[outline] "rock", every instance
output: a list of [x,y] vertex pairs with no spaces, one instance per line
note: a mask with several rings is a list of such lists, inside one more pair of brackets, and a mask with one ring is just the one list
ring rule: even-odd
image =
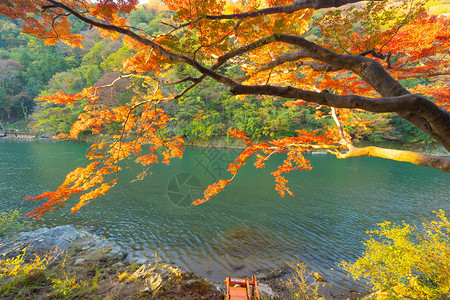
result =
[[262,271],[258,272],[255,276],[257,280],[268,280],[276,278],[281,277],[285,272],[280,269],[272,269],[274,270],[270,270]]
[[276,299],[277,297],[277,296],[270,286],[266,284],[262,283],[258,283],[258,290],[260,294],[261,298],[266,299]]
[[214,283],[213,285],[217,291],[219,291],[221,293],[226,293],[226,286],[223,284]]
[[41,228],[34,231],[21,233],[15,238],[7,240],[3,240],[0,246],[0,259],[7,259],[15,257],[23,253],[23,249],[27,248],[24,256],[25,262],[35,258],[35,253],[39,256],[45,255],[51,251],[53,259],[52,261],[58,259],[62,253],[71,247],[77,246],[88,252],[92,252],[96,251],[107,254],[112,254],[108,257],[115,257],[124,258],[124,251],[112,241],[105,238],[68,225],[51,228]]
[[123,267],[124,265],[124,263],[123,263],[119,261],[119,263],[118,261],[115,265],[114,263],[114,266],[119,267]]
[[149,260],[148,258],[141,258],[137,260],[136,259],[136,263],[141,265],[144,264],[145,264],[150,261]]
[[150,288],[149,287],[145,287],[144,289],[140,291],[140,294],[150,294],[152,292]]
[[74,265],[81,265],[85,263],[86,259],[84,258],[78,258],[74,263]]
[[86,242],[82,244],[82,249],[87,251],[88,252],[98,252],[109,253],[114,250],[117,245],[113,242],[101,237],[96,236],[92,236],[92,240]]
[[0,246],[0,258],[5,259],[16,257],[21,254],[26,247],[26,252],[23,258],[27,261],[35,257],[34,254],[43,255],[52,251],[53,253],[54,259],[56,259],[73,244],[80,234],[75,228],[69,225],[65,225],[49,229],[47,228],[41,228],[34,231],[21,233],[15,238],[5,241]]
[[122,254],[121,248],[119,246],[115,245],[113,249],[111,250],[109,254],[113,255],[114,256],[118,256],[116,255]]
[[128,253],[124,260],[124,262],[127,262],[141,264],[145,264],[151,261],[152,261],[152,259],[141,253],[137,251],[132,251]]
[[195,279],[191,279],[186,281],[186,285],[190,286],[191,285],[197,282],[198,280]]
[[84,243],[80,246],[83,251],[87,251],[88,249],[92,248],[92,246],[91,241],[89,241]]
[[109,251],[109,253],[107,255],[108,258],[116,258],[122,260],[126,257],[127,254],[126,253],[120,246],[116,245],[115,245],[113,249]]
[[93,235],[84,230],[81,230],[79,233],[79,238],[81,239],[85,239],[92,238]]

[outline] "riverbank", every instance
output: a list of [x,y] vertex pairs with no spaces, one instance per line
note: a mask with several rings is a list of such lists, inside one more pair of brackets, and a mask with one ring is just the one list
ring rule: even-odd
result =
[[[447,156],[448,152],[441,145],[437,143],[402,143],[398,141],[385,141],[381,142],[361,142],[354,145],[358,147],[374,146],[382,148],[404,150],[412,151],[425,154]],[[194,147],[216,148],[231,149],[243,149],[246,147],[243,141],[235,139],[229,140],[225,138],[213,138],[205,140],[197,140],[185,139],[185,146]],[[318,150],[310,153],[317,154],[329,154],[323,150]],[[271,140],[262,140],[256,142],[268,142]]]
[[[155,257],[147,257],[137,252],[120,247],[112,241],[82,229],[77,229],[69,225],[50,228],[41,228],[34,231],[21,233],[14,238],[0,240],[0,255],[2,262],[0,266],[5,277],[0,279],[0,294],[6,299],[46,299],[65,298],[88,299],[140,299],[144,298],[159,299],[224,299],[226,292],[224,282],[214,283],[200,277],[191,272],[187,272],[172,264],[164,262],[155,253]],[[290,292],[281,280],[287,275],[280,270],[269,270],[256,274],[263,299],[288,299]],[[323,299],[352,299],[362,294],[334,288],[330,285],[321,285],[318,294]]]
[[[390,149],[407,150],[426,154],[444,156],[448,156],[448,151],[438,143],[432,142],[409,142],[405,140],[389,140],[377,142],[362,141],[354,145],[358,147],[373,146]],[[221,136],[219,137],[213,137],[206,139],[200,139],[184,138],[184,145],[188,147],[219,148],[224,149],[243,149],[246,147],[243,141],[225,136]],[[14,127],[14,124],[10,124],[7,128],[15,128],[17,129],[0,130],[0,140],[5,139],[28,140],[46,140],[52,138],[52,133],[47,133],[43,135],[30,134],[28,131],[23,129],[28,127],[26,124],[20,124]],[[101,142],[113,142],[112,136],[108,134],[103,134],[99,135],[89,135],[79,140],[75,140],[78,142],[94,143]],[[265,137],[252,142],[258,143],[261,142],[271,142],[270,138]],[[323,150],[320,150],[311,152],[314,154],[328,154]]]
[[157,257],[144,257],[123,249],[111,241],[84,230],[67,225],[53,228],[43,228],[30,232],[20,233],[16,238],[0,241],[0,251],[2,275],[10,275],[0,279],[2,299],[55,299],[59,298],[74,299],[139,299],[143,298],[160,299],[222,299],[222,290],[218,286],[203,279],[190,272],[186,272],[175,266],[164,263]]
[[[357,147],[376,146],[377,147],[391,149],[404,150],[427,154],[431,155],[446,156],[450,155],[447,150],[438,143],[424,143],[418,142],[414,143],[402,142],[397,140],[387,141],[373,142],[363,141],[354,145]],[[230,149],[237,149],[241,150],[246,148],[244,141],[233,138],[221,137],[214,137],[207,139],[194,139],[184,138],[184,146],[189,147],[209,148]],[[101,137],[95,136],[85,137],[85,140],[75,140],[79,142],[93,143],[102,142],[112,143],[113,139],[108,135],[102,135]],[[320,149],[318,150],[311,151],[312,154],[329,154],[325,150]],[[270,142],[271,139],[263,138],[253,143]],[[44,139],[52,138],[50,137],[45,137]],[[73,140],[67,140],[72,142]]]

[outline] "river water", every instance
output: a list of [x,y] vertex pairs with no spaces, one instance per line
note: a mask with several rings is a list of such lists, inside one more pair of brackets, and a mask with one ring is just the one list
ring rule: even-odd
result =
[[[259,270],[284,267],[287,262],[301,260],[341,287],[352,285],[335,264],[343,260],[354,260],[363,250],[362,240],[367,238],[366,232],[386,220],[419,224],[423,218],[431,218],[437,209],[450,210],[449,191],[450,175],[430,168],[375,158],[358,158],[338,160],[328,155],[309,155],[314,169],[309,172],[295,172],[288,176],[289,185],[296,196],[282,198],[275,192],[273,179],[270,174],[283,159],[283,155],[275,156],[265,169],[256,169],[252,166],[246,166],[223,192],[202,205],[191,207],[189,203],[201,196],[205,187],[220,178],[228,178],[226,172],[227,164],[235,158],[238,152],[233,150],[191,148],[186,150],[182,160],[174,160],[170,166],[156,165],[147,170],[150,175],[143,180],[132,180],[136,177],[129,171],[122,172],[119,184],[105,196],[90,203],[73,215],[68,208],[76,204],[75,199],[70,200],[67,207],[45,216],[38,224],[47,226],[71,224],[92,229],[113,239],[119,244],[150,254],[156,251],[160,257],[215,281],[222,281],[225,276],[251,275]],[[54,189],[61,183],[66,173],[85,163],[84,156],[89,146],[81,143],[0,141],[0,211],[19,208],[25,213],[37,207],[38,203],[23,200],[27,196]]]

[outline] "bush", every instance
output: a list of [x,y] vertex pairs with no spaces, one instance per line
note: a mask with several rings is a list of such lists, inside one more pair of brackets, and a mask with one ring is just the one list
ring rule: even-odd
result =
[[316,274],[308,269],[307,265],[301,262],[297,261],[297,263],[290,263],[289,267],[292,271],[290,276],[286,280],[282,280],[289,292],[289,299],[308,300],[319,299],[318,292],[320,287],[326,285],[326,283],[320,282],[317,281],[316,276],[320,276],[316,273]]
[[31,229],[31,224],[23,220],[20,214],[19,210],[15,210],[11,211],[3,212],[0,215],[0,238],[8,237],[22,231],[26,231]]
[[450,293],[450,224],[442,210],[437,213],[437,220],[424,221],[419,229],[404,223],[400,226],[386,222],[379,224],[380,230],[369,231],[370,239],[364,242],[366,249],[362,257],[358,258],[355,263],[342,262],[340,266],[350,273],[353,279],[363,279],[371,286],[374,291],[378,291],[388,299],[433,299]]
[[26,248],[22,249],[22,254],[10,259],[4,259],[0,260],[0,279],[8,279],[6,280],[0,280],[0,294],[4,296],[6,294],[21,288],[25,287],[29,289],[46,283],[46,274],[47,266],[56,260],[60,251],[57,246],[42,257],[34,253],[34,257],[28,262],[26,262],[24,257],[26,252]]

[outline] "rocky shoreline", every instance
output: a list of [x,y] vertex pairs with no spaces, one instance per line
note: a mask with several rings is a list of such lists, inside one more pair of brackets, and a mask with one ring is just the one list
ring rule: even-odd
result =
[[[172,264],[168,264],[155,257],[148,257],[140,252],[129,249],[124,249],[109,239],[99,236],[94,233],[68,225],[51,228],[42,228],[29,232],[19,233],[17,237],[0,240],[0,260],[12,259],[24,253],[25,262],[29,262],[37,256],[42,257],[51,252],[54,257],[54,262],[62,259],[67,251],[72,251],[71,261],[73,265],[82,267],[89,262],[89,258],[102,256],[118,266],[129,265],[136,265],[140,267],[129,277],[144,282],[142,290],[138,294],[152,294],[157,290],[165,289],[165,285],[170,286],[173,278],[177,276],[187,278],[185,285],[195,287],[198,282],[203,283],[207,281]],[[221,283],[214,283],[208,282],[209,289],[202,292],[209,296],[203,299],[221,299],[225,292],[225,285]],[[276,299],[277,295],[267,284],[261,283],[261,290],[266,299]],[[185,291],[177,290],[175,299],[191,299],[181,295]],[[179,289],[180,285],[174,288]]]
[[[124,299],[121,293],[133,286],[134,292],[141,297],[146,294],[153,299],[223,299],[225,294],[225,286],[223,282],[215,283],[199,277],[172,264],[161,261],[157,256],[149,257],[138,251],[122,248],[113,241],[89,231],[78,229],[70,225],[51,228],[42,228],[29,232],[23,232],[12,238],[0,240],[0,260],[12,259],[25,252],[24,257],[25,261],[29,262],[37,256],[42,257],[51,252],[54,258],[52,263],[56,264],[67,257],[67,252],[71,253],[67,263],[73,268],[81,270],[89,269],[93,264],[93,258],[97,259],[95,266],[100,261],[103,269],[107,268],[110,275],[110,281],[115,281],[121,277],[119,273],[126,269],[129,273],[129,279],[133,281],[133,285],[129,284],[119,288],[117,283],[108,285],[117,289],[107,288],[97,296],[107,296],[113,299]],[[280,279],[287,273],[281,270],[268,270],[256,274],[262,299],[287,299],[289,292]],[[318,291],[323,299],[355,299],[361,297],[361,293],[336,289],[330,286],[325,286]],[[11,294],[13,299],[18,295]],[[85,297],[76,297],[84,300]],[[35,299],[34,296],[27,299]]]

